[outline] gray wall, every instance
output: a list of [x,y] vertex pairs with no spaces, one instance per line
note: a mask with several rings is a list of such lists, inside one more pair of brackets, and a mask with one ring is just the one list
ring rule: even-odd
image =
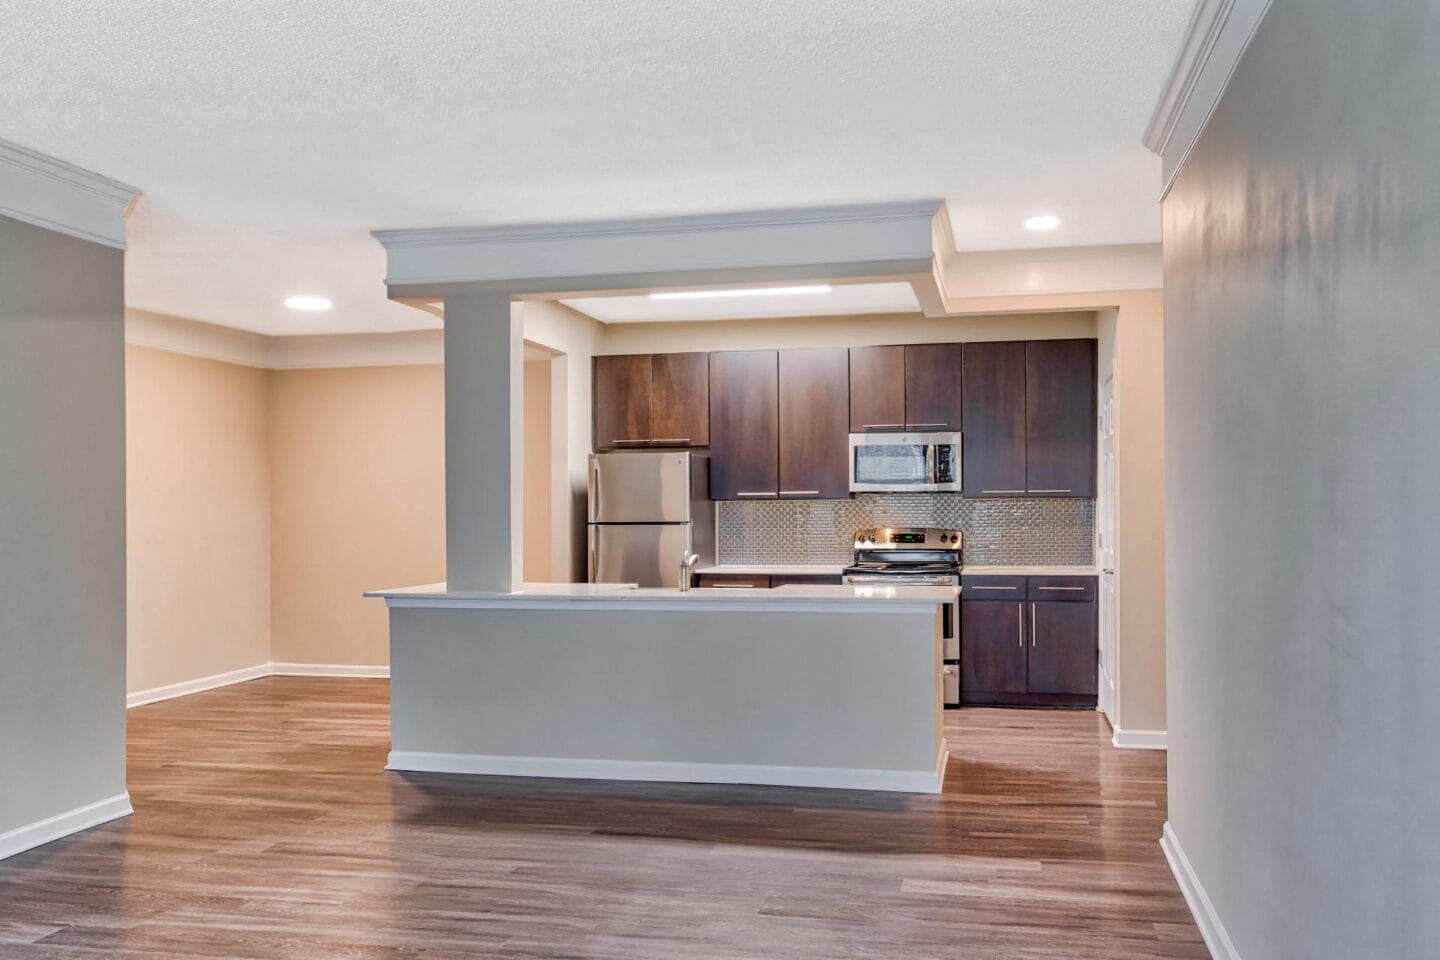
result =
[[125,573],[123,279],[123,252],[0,217],[0,834],[125,792]]
[[395,609],[391,610],[392,747],[404,752],[910,771],[933,772],[939,747],[936,614],[929,610],[804,612],[619,610],[594,602],[576,610],[484,609]]
[[1164,207],[1167,449],[1167,546],[1170,824],[1244,960],[1432,957],[1440,948],[1440,519],[1440,134],[1435,97],[1440,88],[1440,7],[1433,3],[1276,0]]

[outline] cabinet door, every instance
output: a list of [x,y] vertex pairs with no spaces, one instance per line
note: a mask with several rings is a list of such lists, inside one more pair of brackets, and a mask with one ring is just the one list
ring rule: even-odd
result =
[[850,431],[855,432],[878,430],[898,431],[904,429],[906,416],[906,348],[899,346],[852,347],[849,352],[849,383]]
[[1028,658],[1028,691],[1032,693],[1067,694],[1094,696],[1097,692],[1097,634],[1096,607],[1094,603],[1034,602],[1027,605],[1031,622],[1027,631],[1029,637]]
[[905,417],[908,429],[915,430],[962,431],[962,346],[958,344],[920,344],[905,347],[904,375],[905,379]]
[[651,358],[651,407],[652,439],[657,445],[702,447],[709,445],[709,383],[708,358],[705,353],[654,354]]
[[1026,414],[1027,488],[1034,495],[1094,497],[1096,488],[1096,342],[1092,340],[1033,341],[1026,345]]
[[767,589],[772,585],[769,577],[764,575],[730,574],[720,574],[702,573],[695,576],[695,586],[709,588]]
[[778,490],[778,355],[776,351],[736,351],[709,354],[710,420],[710,490],[715,500],[775,498]]
[[1024,641],[1022,612],[1026,605],[1022,603],[971,601],[961,601],[961,645],[960,653],[962,698],[965,693],[1026,693],[1026,649]]
[[599,356],[594,359],[593,374],[593,400],[594,446],[597,450],[615,447],[644,446],[651,438],[651,359],[649,355],[627,355],[623,356]]
[[844,348],[783,350],[779,354],[779,496],[790,498],[842,499],[849,496],[848,445],[849,404],[848,351]]
[[964,492],[969,496],[1020,496],[1026,493],[1026,346],[1023,342],[973,343],[965,344],[962,355],[962,388],[964,419],[962,478]]

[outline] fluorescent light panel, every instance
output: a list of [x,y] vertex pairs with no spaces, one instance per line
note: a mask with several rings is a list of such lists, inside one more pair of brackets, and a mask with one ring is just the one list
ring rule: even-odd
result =
[[671,291],[653,292],[648,295],[651,300],[685,300],[715,298],[826,294],[832,291],[831,285],[809,285],[803,286],[685,291]]

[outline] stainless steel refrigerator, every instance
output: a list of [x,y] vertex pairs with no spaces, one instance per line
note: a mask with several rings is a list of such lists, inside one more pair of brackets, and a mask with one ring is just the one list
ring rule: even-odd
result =
[[715,554],[714,509],[708,493],[708,455],[685,451],[626,451],[594,454],[589,457],[588,534],[588,565],[590,582],[635,584],[648,587],[673,587],[679,584],[680,566],[686,554],[694,551],[702,564],[713,562]]

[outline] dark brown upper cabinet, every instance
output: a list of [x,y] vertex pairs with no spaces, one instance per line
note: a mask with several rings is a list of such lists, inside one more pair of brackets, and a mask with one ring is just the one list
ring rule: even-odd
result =
[[902,431],[906,424],[906,348],[902,346],[872,346],[851,348],[849,353],[850,431]]
[[779,494],[779,387],[777,351],[712,352],[709,357],[710,409],[710,494],[714,500],[773,499]]
[[707,353],[654,354],[651,359],[651,414],[653,441],[656,446],[690,446],[701,447],[709,445],[709,366]]
[[652,368],[650,355],[595,356],[593,371],[594,443],[596,449],[647,445],[652,436],[651,409],[651,386]]
[[919,344],[902,346],[852,347],[849,353],[850,409],[850,428],[852,432],[877,431],[959,431],[962,423],[962,349],[960,344]]
[[843,499],[849,496],[848,471],[849,396],[848,351],[844,348],[780,350],[778,362],[779,426],[779,496],[785,498]]
[[923,344],[909,345],[904,348],[904,403],[906,427],[910,430],[962,431],[962,389],[963,361],[962,344]]
[[1026,344],[1022,342],[972,342],[965,344],[962,356],[962,391],[964,418],[961,465],[963,489],[967,496],[1024,496],[1026,492]]
[[709,442],[709,387],[707,354],[700,353],[600,356],[593,361],[594,446],[596,450],[658,446],[706,446]]
[[1093,497],[1096,492],[1096,340],[1050,340],[1029,342],[1025,346],[1025,409],[1026,487],[1030,496]]

